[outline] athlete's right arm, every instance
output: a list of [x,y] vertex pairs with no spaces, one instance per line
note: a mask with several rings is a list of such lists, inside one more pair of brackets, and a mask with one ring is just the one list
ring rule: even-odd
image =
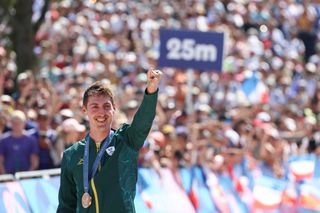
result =
[[76,186],[74,181],[72,177],[72,174],[69,168],[70,164],[70,156],[68,156],[68,153],[64,152],[62,161],[61,166],[60,186],[59,193],[59,203],[57,211],[57,213],[67,213],[76,212],[77,204]]

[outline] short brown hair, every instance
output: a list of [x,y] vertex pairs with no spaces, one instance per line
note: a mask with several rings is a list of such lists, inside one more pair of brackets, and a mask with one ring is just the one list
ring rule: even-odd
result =
[[113,94],[111,90],[107,85],[100,81],[98,81],[94,83],[88,88],[86,90],[84,93],[83,98],[83,106],[86,106],[88,102],[89,97],[92,96],[103,96],[110,97],[113,107],[114,105],[114,98]]

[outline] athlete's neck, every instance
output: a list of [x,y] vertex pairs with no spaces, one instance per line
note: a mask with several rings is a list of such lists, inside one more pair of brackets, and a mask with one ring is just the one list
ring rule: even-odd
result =
[[95,143],[100,143],[109,135],[110,131],[110,129],[103,131],[94,131],[94,130],[89,133],[91,138],[93,139]]

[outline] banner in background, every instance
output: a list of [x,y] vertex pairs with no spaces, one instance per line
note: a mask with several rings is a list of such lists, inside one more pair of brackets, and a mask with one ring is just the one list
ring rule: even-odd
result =
[[299,181],[310,179],[313,177],[315,169],[316,159],[315,155],[307,154],[309,155],[294,156],[290,157],[288,163],[288,169],[287,173],[288,177],[290,180]]
[[[0,184],[0,212],[3,213],[19,212],[20,213],[30,213],[32,212],[26,195],[24,191],[19,182],[6,182],[8,183],[4,183]],[[38,198],[38,203],[39,201],[39,197],[35,197]]]
[[[194,213],[196,212],[186,193],[180,185],[178,184],[174,174],[168,169],[160,169],[159,173],[152,169],[140,169],[139,172],[138,183],[137,187],[140,192],[141,197],[152,212],[157,213],[165,213],[169,211],[174,212]],[[135,210],[138,212],[144,212],[137,209]]]
[[[58,204],[58,193],[60,182],[60,177],[51,177],[53,178],[45,179],[41,178],[33,179],[21,180],[20,183],[23,189],[33,213],[54,212],[56,211]],[[40,197],[41,201],[38,201]]]
[[320,181],[312,180],[307,180],[309,181],[305,181],[300,185],[299,192],[299,201],[298,203],[300,212],[307,212],[307,210],[316,211],[316,212],[320,212]]
[[253,208],[257,211],[273,211],[279,209],[282,201],[283,192],[284,192],[286,186],[286,182],[275,178],[263,176],[258,179],[255,180],[253,191],[254,202],[254,206]]
[[[183,212],[190,213],[199,212],[197,213],[215,212],[219,211],[233,213],[262,212],[297,212],[301,213],[314,212],[320,212],[320,179],[315,179],[307,180],[300,182],[290,182],[264,176],[254,179],[253,193],[253,197],[250,196],[255,205],[250,208],[241,197],[234,184],[229,177],[222,174],[218,174],[208,169],[199,167],[195,167],[192,169],[183,169],[173,172],[168,169],[161,169],[157,171],[153,169],[139,168],[138,175],[137,191],[135,201],[136,212],[143,213],[178,213]],[[55,213],[58,205],[59,176],[51,178],[42,178],[30,179],[4,183],[0,183],[0,213],[7,213],[16,212],[23,213],[35,213],[40,212]],[[190,196],[191,190],[193,194]]]

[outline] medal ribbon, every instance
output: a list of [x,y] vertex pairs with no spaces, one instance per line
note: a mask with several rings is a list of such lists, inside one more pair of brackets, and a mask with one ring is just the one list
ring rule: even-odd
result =
[[[83,170],[84,184],[84,189],[85,193],[88,193],[89,189],[89,180],[88,174],[89,154],[89,134],[87,134],[85,141],[84,160]],[[106,149],[112,140],[114,133],[113,131],[110,131],[110,133],[108,137],[105,140],[103,144],[101,149],[99,151],[93,165],[91,173],[90,179],[93,178],[96,172],[103,154],[103,153]]]

